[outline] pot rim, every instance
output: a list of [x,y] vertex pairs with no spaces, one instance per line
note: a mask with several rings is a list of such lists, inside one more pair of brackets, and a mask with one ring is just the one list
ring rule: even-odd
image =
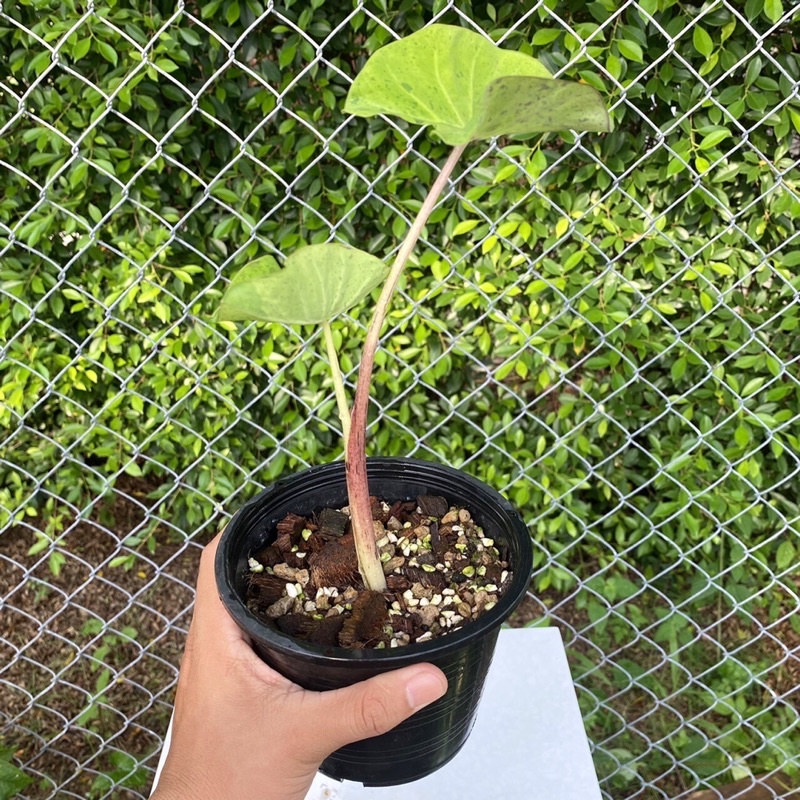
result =
[[495,607],[464,627],[446,635],[421,643],[412,643],[396,648],[377,649],[373,648],[351,649],[338,646],[322,646],[297,640],[270,626],[250,611],[235,588],[236,568],[239,553],[230,553],[233,523],[239,517],[277,493],[284,492],[295,483],[309,484],[318,477],[341,474],[343,481],[345,466],[343,460],[314,466],[279,480],[267,487],[238,510],[224,530],[215,558],[215,573],[220,599],[234,619],[253,641],[292,657],[313,661],[321,658],[329,662],[379,662],[388,667],[423,661],[429,655],[440,655],[462,648],[467,644],[488,635],[506,619],[526,594],[530,581],[532,561],[532,544],[527,526],[516,510],[504,496],[478,479],[450,466],[409,457],[372,457],[367,459],[369,479],[402,480],[399,476],[377,476],[369,472],[408,464],[414,471],[408,480],[423,479],[425,471],[442,474],[466,483],[464,494],[469,491],[472,500],[459,500],[475,514],[473,507],[493,503],[508,520],[508,531],[513,531],[519,539],[517,560],[524,570],[514,565],[511,584]]

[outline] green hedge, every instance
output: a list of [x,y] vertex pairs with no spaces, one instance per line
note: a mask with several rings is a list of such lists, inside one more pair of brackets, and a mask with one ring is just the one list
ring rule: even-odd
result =
[[[464,12],[495,36],[596,87],[610,99],[615,130],[611,135],[508,143],[488,156],[473,147],[460,199],[443,206],[428,229],[456,266],[434,248],[421,250],[407,298],[399,301],[374,395],[384,413],[371,450],[394,455],[419,449],[416,441],[505,488],[534,517],[543,560],[591,523],[592,536],[662,558],[713,535],[717,518],[758,543],[779,525],[768,492],[796,468],[798,388],[790,367],[797,322],[797,256],[787,246],[800,211],[789,148],[800,123],[800,104],[792,92],[800,71],[788,24],[771,30],[758,56],[750,28],[725,6],[697,18],[673,2],[641,2],[642,11],[607,2],[555,4],[566,29],[543,8],[524,17],[519,4],[465,6]],[[111,2],[73,29],[78,13],[66,2],[22,2],[4,12],[2,61],[11,91],[1,96],[6,191],[0,205],[2,237],[3,422],[11,432],[10,457],[2,469],[4,507],[36,512],[62,498],[80,509],[121,469],[163,481],[164,514],[178,530],[193,530],[252,473],[261,481],[337,454],[336,419],[324,366],[301,336],[278,328],[224,332],[209,318],[224,276],[267,247],[287,253],[301,241],[339,238],[384,254],[397,243],[444,148],[429,138],[377,120],[344,122],[340,107],[350,79],[369,52],[392,38],[386,27],[360,10],[331,35],[347,4],[294,3],[250,29],[263,6],[224,1],[191,8],[203,24],[163,3],[132,9]],[[401,36],[430,19],[430,3],[376,3],[374,12]],[[776,4],[747,2],[746,14],[757,31],[769,31]],[[324,61],[313,64],[315,49],[295,28],[324,43]],[[408,132],[425,159],[404,158]],[[37,37],[60,45],[56,64]],[[409,321],[409,297],[428,309]],[[145,68],[136,47],[153,41]],[[347,341],[346,366],[357,359],[357,346]],[[231,64],[227,48],[247,31]],[[562,586],[570,577],[552,570],[548,579]],[[592,42],[583,52],[569,30]],[[658,538],[645,520],[664,521]],[[27,92],[24,114],[14,97]],[[341,327],[355,334],[364,320]],[[30,478],[43,482],[32,496]]]

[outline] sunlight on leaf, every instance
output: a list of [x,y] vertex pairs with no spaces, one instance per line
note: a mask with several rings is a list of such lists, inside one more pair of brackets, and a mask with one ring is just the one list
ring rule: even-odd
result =
[[248,263],[237,272],[231,279],[231,287],[243,282],[259,279],[280,270],[280,266],[274,257],[270,256],[265,256]]

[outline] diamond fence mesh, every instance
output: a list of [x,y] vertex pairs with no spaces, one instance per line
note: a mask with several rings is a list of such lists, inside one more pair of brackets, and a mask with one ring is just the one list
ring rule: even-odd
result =
[[[777,0],[678,6],[667,0],[491,4],[356,2],[79,3],[21,0],[0,10],[0,255],[3,545],[0,551],[0,680],[4,797],[145,797],[170,712],[200,547],[246,497],[288,470],[339,457],[338,426],[318,334],[307,328],[216,326],[211,309],[232,271],[255,254],[287,254],[302,240],[354,243],[391,256],[445,151],[424,132],[389,120],[349,120],[340,110],[346,88],[368,52],[433,20],[462,25],[542,58],[554,73],[592,82],[609,99],[614,133],[501,141],[471,147],[431,221],[385,333],[373,403],[372,451],[453,462],[505,491],[528,518],[537,553],[530,595],[515,624],[557,624],[563,631],[604,797],[745,797],[754,786],[778,798],[797,785],[800,637],[797,557],[800,540],[798,418],[800,69],[798,13]],[[353,380],[364,310],[341,321],[342,359],[350,390]]]

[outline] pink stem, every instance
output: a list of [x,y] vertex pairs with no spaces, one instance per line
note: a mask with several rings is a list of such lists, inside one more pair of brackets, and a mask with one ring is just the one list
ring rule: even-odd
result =
[[466,145],[459,145],[454,148],[424,201],[394,261],[376,306],[364,344],[352,412],[350,435],[346,450],[346,474],[351,516],[360,571],[367,587],[377,591],[385,591],[386,585],[376,543],[370,504],[366,462],[366,434],[370,388],[375,356],[380,340],[380,334],[396,287],[403,270],[439,197],[447,184],[451,174]]

